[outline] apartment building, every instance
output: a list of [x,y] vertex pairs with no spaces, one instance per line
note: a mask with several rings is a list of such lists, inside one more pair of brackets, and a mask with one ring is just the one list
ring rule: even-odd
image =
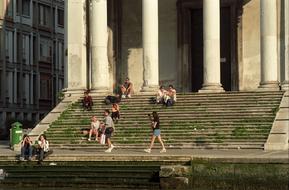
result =
[[0,136],[7,136],[7,130],[9,123],[15,120],[23,121],[27,125],[32,125],[40,119],[44,117],[46,113],[54,107],[58,100],[58,93],[62,90],[64,82],[64,0],[1,0],[0,5],[0,45],[1,49],[0,56],[0,77],[1,81],[0,86]]

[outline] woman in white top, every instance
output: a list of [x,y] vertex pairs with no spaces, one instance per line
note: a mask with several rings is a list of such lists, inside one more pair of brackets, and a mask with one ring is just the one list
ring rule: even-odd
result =
[[100,124],[100,122],[98,121],[96,116],[93,116],[91,119],[91,123],[90,127],[91,127],[89,132],[89,136],[88,141],[91,141],[91,138],[92,134],[95,134],[96,138],[95,136],[95,141],[98,141],[98,132]]
[[39,160],[40,162],[43,161],[45,155],[46,157],[49,152],[49,143],[46,139],[46,137],[43,133],[42,136],[41,134],[38,140],[38,148],[37,146],[38,151],[37,151],[39,154]]
[[164,88],[165,87],[161,86],[160,87],[157,93],[156,102],[157,104],[162,103],[164,102],[164,98],[167,92]]

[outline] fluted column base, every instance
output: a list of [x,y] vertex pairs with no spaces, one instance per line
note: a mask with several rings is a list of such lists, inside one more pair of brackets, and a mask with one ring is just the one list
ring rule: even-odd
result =
[[84,95],[82,94],[87,90],[84,88],[66,88],[65,90],[64,88],[62,92],[65,94],[65,97],[76,96]]
[[215,83],[217,84],[210,83],[212,84],[203,84],[202,90],[201,88],[198,92],[201,93],[215,93],[224,92],[224,91],[223,87],[219,84]]
[[259,88],[258,86],[258,90],[269,91],[273,91],[280,90],[279,83],[278,81],[270,81],[266,82],[261,82]]
[[156,94],[159,88],[159,86],[157,85],[149,85],[147,86],[143,86],[140,92],[140,93],[144,94],[142,93],[150,93],[148,94],[155,93]]
[[112,94],[112,92],[109,88],[105,87],[98,87],[100,88],[95,88],[90,90],[90,95],[107,95]]

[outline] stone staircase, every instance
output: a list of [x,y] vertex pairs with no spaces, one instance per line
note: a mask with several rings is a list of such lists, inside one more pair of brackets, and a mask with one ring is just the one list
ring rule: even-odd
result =
[[[123,99],[120,104],[121,112],[121,118],[119,122],[115,124],[116,130],[112,140],[117,149],[143,149],[149,145],[151,132],[149,120],[147,114],[155,111],[159,112],[162,135],[165,145],[169,149],[186,149],[184,148],[195,149],[262,149],[269,133],[284,92],[280,91],[272,92],[234,92],[201,94],[199,93],[190,93],[178,94],[178,102],[172,107],[164,107],[161,105],[155,105],[150,102],[151,95],[136,95],[129,99]],[[88,142],[86,136],[82,134],[82,129],[89,129],[91,116],[96,115],[99,119],[103,119],[103,109],[111,109],[111,105],[104,105],[104,96],[93,96],[94,105],[92,111],[83,111],[80,100],[73,104],[66,110],[62,113],[58,120],[50,124],[50,128],[45,132],[52,148],[63,149],[105,149],[105,147],[94,141]],[[160,143],[156,142],[155,146],[158,147]]]

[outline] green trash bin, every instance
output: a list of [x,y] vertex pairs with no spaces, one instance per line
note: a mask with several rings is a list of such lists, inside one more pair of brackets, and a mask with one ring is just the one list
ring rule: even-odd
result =
[[12,124],[11,126],[10,145],[12,149],[16,143],[17,145],[20,141],[21,143],[22,137],[22,124],[20,122],[16,122]]

